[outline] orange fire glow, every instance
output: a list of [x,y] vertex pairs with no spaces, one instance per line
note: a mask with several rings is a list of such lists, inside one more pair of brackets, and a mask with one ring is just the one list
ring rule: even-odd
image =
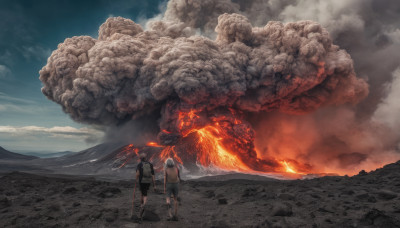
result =
[[284,161],[282,162],[285,168],[285,171],[289,173],[298,173],[287,163],[289,162]]
[[198,135],[198,141],[196,142],[196,146],[199,152],[198,157],[198,161],[204,166],[208,166],[213,165],[219,167],[223,169],[229,170],[250,171],[251,169],[244,163],[239,159],[237,155],[226,149],[223,143],[224,138],[221,130],[218,125],[214,126],[209,125],[203,128],[192,131]]
[[162,147],[164,146],[157,144],[159,143],[154,142],[150,141],[152,142],[148,142],[146,145],[148,146],[155,147]]
[[[278,173],[289,176],[306,174],[302,172],[308,167],[302,167],[296,162],[274,159],[266,160],[259,158],[257,153],[253,144],[254,138],[254,131],[240,119],[235,117],[234,110],[229,110],[233,115],[222,115],[210,117],[210,121],[206,122],[206,125],[197,123],[202,118],[194,109],[186,112],[179,112],[176,125],[178,130],[177,134],[181,135],[180,141],[175,145],[169,145],[165,146],[155,142],[147,142],[146,147],[153,147],[162,148],[161,152],[153,155],[150,159],[164,162],[169,156],[175,159],[179,164],[184,165],[184,161],[188,156],[196,159],[195,163],[205,167],[216,167],[223,170],[230,171],[235,171],[247,173]],[[162,134],[172,134],[170,130],[162,129]],[[132,149],[128,145],[126,150]],[[162,165],[155,166],[162,169]],[[137,147],[134,153],[138,153]]]

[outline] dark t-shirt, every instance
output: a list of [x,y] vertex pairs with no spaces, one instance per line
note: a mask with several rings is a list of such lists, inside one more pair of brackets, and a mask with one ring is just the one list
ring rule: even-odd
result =
[[[136,171],[139,171],[139,181],[141,184],[141,182],[143,175],[143,162],[140,162],[137,166]],[[149,163],[151,168],[151,173],[152,175],[156,174],[154,172],[153,165],[151,163],[147,162],[145,163]]]

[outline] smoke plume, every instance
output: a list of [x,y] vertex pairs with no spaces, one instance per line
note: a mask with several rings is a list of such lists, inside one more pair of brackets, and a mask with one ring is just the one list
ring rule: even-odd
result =
[[146,31],[129,19],[118,18],[110,18],[100,27],[98,40],[86,36],[69,38],[53,52],[46,65],[40,72],[40,78],[44,85],[42,92],[52,100],[58,103],[77,121],[100,124],[111,124],[149,114],[166,104],[168,100],[177,100],[193,106],[203,106],[208,109],[227,106],[250,112],[277,110],[292,113],[300,113],[312,111],[323,105],[349,103],[356,103],[367,95],[367,85],[364,80],[356,78],[353,68],[353,61],[347,53],[332,43],[327,31],[315,22],[305,21],[283,24],[279,22],[269,22],[265,27],[253,27],[246,17],[238,14],[222,14],[215,29],[218,35],[215,41],[201,36],[188,36],[181,30],[174,30],[171,38],[171,30],[164,27],[176,25],[162,24],[161,20],[156,26]]
[[[400,137],[390,136],[385,125],[370,116],[385,116],[391,108],[379,104],[386,91],[382,89],[392,78],[392,72],[399,66],[394,57],[398,57],[400,37],[393,14],[398,7],[391,1],[384,1],[392,7],[383,7],[376,1],[328,1],[316,0],[308,1],[214,0],[196,1],[170,0],[162,20],[152,20],[143,28],[131,20],[118,17],[110,18],[100,26],[98,39],[82,36],[68,38],[54,51],[39,74],[43,85],[42,92],[50,99],[61,105],[64,111],[77,121],[90,124],[102,125],[114,132],[134,122],[144,118],[159,124],[159,128],[175,131],[179,111],[195,110],[204,114],[206,120],[232,109],[244,114],[244,118],[256,127],[256,144],[259,156],[274,155],[302,161],[316,166],[327,161],[334,161],[325,171],[349,170],[350,166],[365,167],[380,164],[396,157],[396,145]],[[387,155],[383,160],[378,157],[379,152]],[[391,92],[385,102],[394,100]],[[365,99],[360,105],[352,106]],[[371,95],[367,97],[370,86]]]

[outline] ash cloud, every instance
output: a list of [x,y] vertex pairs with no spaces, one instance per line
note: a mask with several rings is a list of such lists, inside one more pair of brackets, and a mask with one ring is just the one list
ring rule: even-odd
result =
[[218,23],[215,29],[217,36],[215,41],[203,36],[190,35],[190,29],[179,24],[161,21],[153,22],[149,30],[144,31],[141,26],[128,19],[120,18],[110,18],[99,28],[99,39],[83,36],[68,38],[51,55],[46,66],[40,72],[40,78],[44,85],[41,91],[49,98],[63,106],[64,111],[77,121],[104,125],[117,124],[132,118],[138,118],[152,113],[164,105],[169,100],[174,100],[198,107],[207,105],[207,109],[229,106],[240,110],[253,112],[277,110],[292,113],[300,113],[312,111],[323,105],[350,103],[355,103],[365,97],[368,91],[366,82],[356,77],[353,68],[353,62],[347,52],[333,44],[328,32],[316,22],[304,21],[288,23],[270,22],[263,27],[253,27],[245,16],[237,14],[223,14],[218,17]]
[[[324,163],[333,170],[340,172],[354,173],[359,169],[373,169],[386,163],[395,161],[399,159],[400,135],[397,133],[400,129],[397,123],[396,115],[398,111],[396,100],[396,90],[398,82],[396,70],[399,66],[400,53],[399,18],[398,14],[400,6],[396,0],[356,0],[352,1],[310,0],[280,1],[244,0],[194,1],[173,0],[168,3],[167,15],[171,12],[173,20],[184,21],[190,25],[194,26],[204,35],[211,37],[217,37],[212,27],[217,25],[217,15],[223,12],[236,13],[246,16],[254,26],[261,26],[268,22],[274,20],[288,22],[303,20],[310,20],[318,22],[327,29],[334,43],[349,52],[354,62],[354,68],[357,75],[368,81],[370,93],[361,103],[355,106],[341,106],[337,108],[322,108],[315,113],[311,113],[303,116],[287,116],[279,114],[260,114],[255,116],[252,125],[256,126],[257,138],[256,143],[261,151],[271,154],[287,153],[289,158],[305,161],[308,159],[313,165],[324,167]],[[340,162],[351,155],[357,154],[366,159],[347,159],[355,162]],[[299,127],[291,129],[290,134],[279,127],[288,124]],[[295,146],[290,148],[292,152],[281,149],[283,142],[290,143]],[[191,20],[186,20],[187,15],[197,15]],[[309,147],[305,146],[303,142],[308,142]],[[220,6],[213,8],[212,4]],[[354,135],[360,136],[355,140]]]
[[318,22],[327,30],[335,43],[350,53],[355,63],[355,69],[358,76],[369,80],[371,94],[360,107],[369,114],[373,113],[380,100],[384,96],[383,85],[391,79],[391,73],[398,67],[400,55],[398,14],[400,6],[396,0],[355,0],[351,1],[343,0],[297,0],[293,1],[259,0],[232,0],[196,1],[170,0],[164,17],[177,21],[184,22],[189,26],[197,28],[204,35],[211,37],[216,37],[214,29],[217,24],[219,15],[223,13],[236,13],[245,15],[254,26],[263,26],[270,21],[277,21],[290,22],[302,20],[310,20]]
[[[398,158],[398,144],[400,137],[384,120],[389,115],[388,121],[396,112],[391,104],[396,100],[394,90],[397,77],[391,74],[399,67],[400,47],[398,16],[399,6],[395,0],[338,1],[306,0],[286,1],[268,0],[212,0],[196,1],[170,0],[161,20],[150,20],[145,29],[128,19],[110,18],[100,27],[98,39],[84,36],[66,39],[53,53],[47,64],[40,72],[40,78],[44,84],[43,93],[62,107],[76,121],[107,126],[109,136],[129,134],[133,121],[151,116],[149,122],[159,124],[159,120],[164,118],[163,107],[169,102],[177,102],[185,107],[211,110],[227,107],[233,107],[246,113],[257,113],[246,117],[254,124],[266,123],[269,127],[256,127],[257,137],[269,145],[256,143],[266,153],[279,155],[282,150],[271,150],[286,139],[296,144],[303,137],[303,142],[310,141],[306,146],[299,144],[288,158],[308,160],[313,166],[331,161],[330,170],[372,167]],[[279,126],[286,123],[302,126],[288,134]],[[312,141],[301,136],[309,134]],[[311,127],[303,126],[303,121],[309,123]],[[340,104],[356,104],[361,101],[358,105],[352,106]],[[288,114],[306,114],[301,116]]]

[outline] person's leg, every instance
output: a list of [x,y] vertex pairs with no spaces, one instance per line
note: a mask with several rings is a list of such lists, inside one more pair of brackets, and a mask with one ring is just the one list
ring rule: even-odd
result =
[[147,196],[143,196],[143,206],[146,205],[147,201]]
[[143,197],[143,203],[140,208],[140,211],[139,218],[142,219],[144,213],[144,209],[147,202],[147,196],[143,196],[142,199]]
[[171,189],[169,184],[167,182],[166,191],[166,202],[168,211],[169,219],[172,218],[172,211],[170,199],[171,197]]
[[141,200],[141,205],[140,209],[139,218],[141,220],[143,216],[145,206],[147,202],[147,193],[149,185],[147,184],[141,184],[142,195]]
[[174,195],[174,215],[177,219],[178,202],[177,197],[177,196]]
[[167,194],[166,201],[166,202],[169,218],[173,217],[172,216],[172,211],[170,202],[170,198]]
[[178,206],[178,184],[174,184],[173,192],[174,204],[174,216],[175,220],[178,220],[177,214]]

